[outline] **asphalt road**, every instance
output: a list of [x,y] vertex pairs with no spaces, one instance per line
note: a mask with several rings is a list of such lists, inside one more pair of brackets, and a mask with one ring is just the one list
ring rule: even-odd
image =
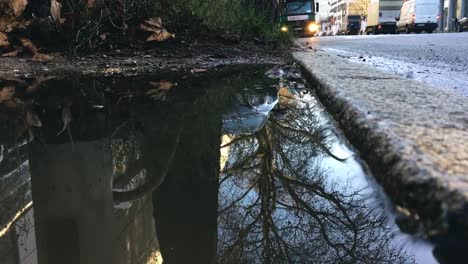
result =
[[321,49],[347,58],[352,61],[376,68],[380,70],[397,74],[403,77],[422,81],[435,87],[452,89],[460,95],[468,96],[468,32],[459,33],[415,34],[356,36],[329,36],[297,39],[298,43],[313,49]]

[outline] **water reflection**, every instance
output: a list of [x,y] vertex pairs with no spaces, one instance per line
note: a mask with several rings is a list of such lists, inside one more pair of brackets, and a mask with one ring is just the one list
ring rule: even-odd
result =
[[[223,148],[229,148],[229,158],[220,176],[219,242],[219,263],[406,263],[407,259],[396,250],[388,246],[392,234],[385,227],[383,220],[370,213],[358,190],[347,193],[333,186],[321,164],[322,153],[337,160],[345,160],[331,153],[326,142],[327,131],[321,126],[309,94],[301,94],[287,88],[281,88],[278,111],[285,113],[281,115],[272,114],[266,123],[255,133],[231,136]],[[240,131],[244,123],[239,121]]]
[[406,263],[412,261],[411,253],[402,251],[393,241],[398,230],[382,213],[383,209],[376,210],[374,192],[352,152],[343,143],[311,94],[305,89],[297,74],[290,74],[294,78],[275,80],[262,75],[268,68],[260,67],[211,73],[205,76],[173,76],[126,79],[82,80],[47,80],[28,93],[28,84],[17,84],[15,101],[0,105],[1,130],[0,223],[5,233],[0,235],[0,263],[7,263],[231,263]]

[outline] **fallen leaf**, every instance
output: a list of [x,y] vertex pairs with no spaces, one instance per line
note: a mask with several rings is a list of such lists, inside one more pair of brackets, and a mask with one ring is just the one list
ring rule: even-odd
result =
[[166,29],[162,29],[161,32],[155,32],[149,36],[146,40],[148,42],[155,41],[160,42],[165,41],[171,38],[175,38],[175,34],[173,34],[169,33]]
[[27,110],[26,113],[26,122],[29,128],[30,127],[42,127],[42,123],[38,116],[32,111],[31,110]]
[[32,41],[27,38],[20,38],[20,40],[24,48],[25,48],[32,53],[38,53],[38,49],[32,42]]
[[161,28],[162,30],[163,26],[162,23],[162,19],[159,17],[155,18],[151,18],[145,21],[144,22],[148,24],[157,28]]
[[10,100],[13,96],[15,92],[15,87],[11,86],[5,86],[7,87],[3,87],[0,91],[0,103],[7,100]]
[[175,38],[175,34],[172,34],[167,31],[163,26],[162,21],[160,17],[156,17],[158,18],[152,18],[144,21],[144,23],[140,24],[140,29],[152,33],[146,40],[147,42],[156,41],[161,42],[167,40],[171,38]]
[[140,24],[140,29],[141,29],[148,32],[160,33],[163,30],[160,28],[156,28],[142,24]]
[[23,51],[23,49],[22,48],[18,48],[13,51],[6,53],[5,53],[0,56],[5,57],[14,57],[18,56],[19,53]]
[[20,16],[26,7],[28,3],[28,1],[26,0],[10,0],[10,4],[11,8],[13,11],[14,16],[16,17]]
[[53,57],[49,55],[37,52],[38,53],[35,53],[32,59],[33,61],[42,62],[48,62],[54,59],[53,58]]
[[72,120],[71,109],[71,103],[66,103],[62,110],[62,121],[64,125],[63,126],[62,130],[58,132],[57,136],[64,132],[65,130],[69,129],[69,124],[70,124]]
[[11,44],[9,43],[7,35],[1,32],[0,33],[0,47],[1,47],[5,48],[10,46]]
[[154,87],[158,87],[158,89],[164,90],[168,90],[172,88],[175,84],[171,82],[165,81],[161,81],[157,82],[150,82],[150,85]]
[[57,22],[57,21],[60,22],[61,10],[61,3],[60,3],[55,0],[51,0],[50,12],[53,19],[53,20]]

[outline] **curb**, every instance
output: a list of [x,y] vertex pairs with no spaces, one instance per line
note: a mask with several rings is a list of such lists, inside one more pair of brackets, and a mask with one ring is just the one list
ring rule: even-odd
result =
[[[460,231],[464,232],[463,237],[468,240],[468,197],[465,185],[447,184],[447,180],[452,176],[450,172],[444,171],[430,161],[430,153],[425,153],[423,148],[412,143],[411,136],[405,138],[398,129],[398,115],[392,116],[391,110],[379,112],[372,96],[373,91],[377,96],[392,92],[392,87],[409,87],[408,97],[412,93],[411,88],[418,89],[418,93],[423,93],[428,88],[430,93],[448,98],[456,103],[461,103],[461,116],[465,115],[462,108],[468,109],[468,99],[455,97],[456,95],[445,91],[429,88],[420,83],[403,79],[368,68],[364,68],[340,58],[321,51],[309,52],[294,52],[293,57],[300,65],[304,75],[322,103],[334,118],[345,135],[367,163],[376,179],[383,187],[395,204],[408,210],[412,219],[423,224],[425,234],[429,236],[440,234],[461,235]],[[457,133],[461,133],[466,140],[467,135],[468,119],[462,118],[460,122],[450,119],[447,123],[454,123]],[[468,172],[462,165],[462,176],[457,174],[453,177],[468,179]],[[348,75],[356,77],[350,81],[345,78],[341,81],[343,71]],[[468,164],[468,160],[462,155],[461,164]],[[406,109],[407,105],[403,102],[405,110],[411,115],[411,109]],[[387,106],[384,102],[380,102],[382,109]],[[363,96],[355,95],[363,92]],[[384,87],[378,89],[379,84]],[[354,90],[354,94],[348,90]],[[449,152],[455,150],[445,150]]]

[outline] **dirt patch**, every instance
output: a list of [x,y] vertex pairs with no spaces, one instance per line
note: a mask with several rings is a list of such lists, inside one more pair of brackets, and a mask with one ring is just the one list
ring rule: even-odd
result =
[[100,53],[88,55],[74,56],[62,53],[48,54],[54,57],[52,61],[45,63],[33,61],[30,56],[12,58],[0,57],[0,79],[12,80],[37,76],[63,76],[73,74],[88,76],[118,75],[127,76],[167,71],[177,71],[186,70],[194,72],[198,72],[217,67],[238,64],[284,64],[284,59],[279,51],[263,46],[248,42],[237,44],[228,44],[218,41],[196,41],[191,43],[181,41],[177,42],[161,43],[157,46],[122,49],[107,53]]

